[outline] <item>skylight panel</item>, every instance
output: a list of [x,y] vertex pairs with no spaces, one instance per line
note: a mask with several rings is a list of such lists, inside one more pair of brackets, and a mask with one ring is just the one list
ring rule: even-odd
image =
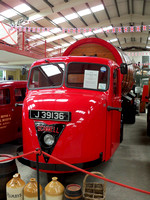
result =
[[75,39],[79,39],[83,37],[85,37],[81,34],[77,35],[74,36]]
[[61,29],[59,28],[55,28],[50,31],[53,33],[57,33],[61,32]]
[[107,26],[109,27],[104,27],[103,30],[105,31],[113,29],[112,28],[112,26]]
[[17,12],[12,9],[6,9],[8,10],[4,11],[1,13],[0,14],[8,18],[10,18],[17,15]]
[[59,49],[63,46],[58,45],[60,46],[55,46],[54,49]]
[[59,24],[65,22],[67,20],[63,17],[59,17],[61,18],[57,18],[53,20],[52,20],[55,24]]
[[51,37],[46,40],[47,42],[51,42],[59,39],[64,38],[68,36],[68,34],[64,33],[65,34],[61,34],[57,36]]
[[41,38],[43,36],[39,35],[34,35],[29,38],[33,40]]
[[102,28],[99,29],[92,32],[96,33],[100,33],[103,32]]
[[112,28],[112,26],[108,26],[108,27],[101,28],[97,30],[92,31],[96,34],[99,33],[100,33],[104,31],[111,30]]
[[80,11],[77,13],[81,16],[84,16],[90,14],[91,14],[91,13],[90,9],[85,9]]
[[66,47],[70,46],[70,43],[66,43],[61,45],[63,46],[61,47]]
[[52,34],[52,33],[48,31],[45,31],[41,33],[39,34],[45,37]]
[[93,7],[91,7],[92,12],[96,12],[104,10],[104,6],[101,4]]
[[50,48],[45,51],[49,51],[47,52],[52,51],[55,49],[52,48]]
[[109,40],[109,42],[115,42],[119,40],[116,38],[114,39]]
[[83,34],[86,36],[90,36],[95,34],[92,32],[88,32]]
[[22,4],[21,4],[17,6],[16,6],[13,8],[21,13],[23,13],[32,9],[24,3]]
[[39,20],[43,18],[42,15],[38,14],[36,14],[34,15],[30,17],[29,16],[29,21],[34,21],[32,20],[36,21]]
[[73,19],[78,18],[78,15],[75,13],[71,14],[65,16],[68,20],[72,20]]

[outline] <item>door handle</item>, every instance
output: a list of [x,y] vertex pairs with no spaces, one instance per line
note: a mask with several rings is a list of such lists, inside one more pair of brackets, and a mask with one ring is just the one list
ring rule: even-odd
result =
[[108,106],[107,109],[108,111],[115,110],[121,112],[122,110],[121,106],[120,108],[116,107],[114,107]]
[[15,107],[19,106],[23,106],[23,103],[15,103]]

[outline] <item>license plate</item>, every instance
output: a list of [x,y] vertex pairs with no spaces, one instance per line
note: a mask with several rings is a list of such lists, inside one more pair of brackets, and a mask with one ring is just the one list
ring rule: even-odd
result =
[[29,118],[32,119],[48,120],[59,121],[70,121],[71,119],[71,112],[57,111],[50,111],[34,110],[29,110]]

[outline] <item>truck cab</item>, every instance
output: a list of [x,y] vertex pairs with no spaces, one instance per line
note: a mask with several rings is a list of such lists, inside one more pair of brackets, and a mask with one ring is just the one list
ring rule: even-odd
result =
[[15,105],[22,104],[25,97],[25,96],[27,81],[1,81],[0,84],[0,144],[1,144],[15,140],[22,137],[22,108],[21,106],[17,106]]

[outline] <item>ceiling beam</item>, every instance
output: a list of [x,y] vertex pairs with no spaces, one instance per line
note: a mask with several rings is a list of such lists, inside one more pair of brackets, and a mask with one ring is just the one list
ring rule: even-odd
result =
[[55,5],[53,5],[47,0],[42,0],[51,8],[55,7],[53,6]]
[[37,9],[25,0],[19,0],[29,6],[31,9],[38,13],[41,11]]
[[128,14],[130,14],[130,9],[129,0],[127,0],[127,4]]
[[132,14],[134,14],[134,0],[131,0],[132,6]]
[[72,7],[71,10],[75,13],[76,13],[79,18],[83,23],[85,26],[89,26],[88,25],[84,20],[78,13],[75,9],[75,8]]
[[99,21],[96,16],[92,11],[88,3],[86,3],[86,5],[90,11],[91,11],[92,15],[97,23],[99,23]]
[[120,17],[119,8],[118,7],[117,0],[114,0],[117,12],[118,16],[119,17]]
[[142,15],[145,15],[145,12],[146,0],[144,0],[143,3],[143,8]]

